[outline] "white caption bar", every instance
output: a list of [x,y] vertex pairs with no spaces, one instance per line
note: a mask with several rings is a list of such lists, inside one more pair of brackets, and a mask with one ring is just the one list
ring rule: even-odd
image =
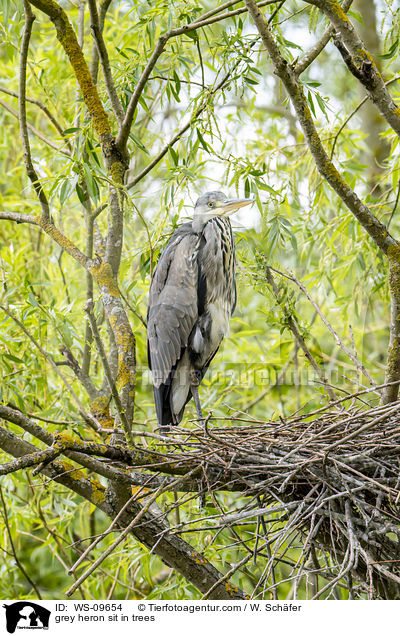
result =
[[397,625],[400,602],[372,601],[304,601],[280,602],[251,600],[239,602],[217,601],[80,601],[22,601],[10,600],[0,603],[0,634],[20,636],[40,636],[97,636],[144,634],[151,636],[160,636],[160,629],[163,634],[198,633],[210,635],[215,631],[224,636],[224,630],[231,636],[248,636],[249,630],[261,636],[271,634],[271,629],[280,636],[319,633],[321,628],[325,636],[333,636],[350,633],[353,625],[366,636],[375,636],[383,628],[382,619],[384,614],[386,626],[391,620]]

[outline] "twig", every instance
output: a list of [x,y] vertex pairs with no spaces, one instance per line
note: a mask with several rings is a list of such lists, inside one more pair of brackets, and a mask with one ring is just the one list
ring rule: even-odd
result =
[[[151,497],[149,498],[144,506],[140,508],[138,512],[126,528],[122,531],[118,537],[86,571],[79,578],[65,593],[67,597],[71,596],[76,590],[97,568],[115,549],[127,536],[132,530],[138,522],[147,512],[153,503],[165,490],[165,486],[161,485]],[[178,484],[183,478],[179,478],[174,481]]]
[[[61,148],[28,122],[26,122],[27,128],[37,137],[43,141],[43,142],[54,150],[70,158],[70,154]],[[0,106],[1,106],[17,119],[19,119],[19,115],[17,111],[4,101],[0,99]]]
[[[162,54],[168,41],[173,38],[196,30],[212,24],[241,14],[247,12],[245,7],[240,9],[226,12],[221,15],[214,15],[204,19],[199,18],[189,24],[168,31],[160,36],[154,49],[137,83],[127,108],[124,120],[119,130],[116,140],[117,146],[122,152],[126,145],[129,135],[135,112],[141,96],[149,78],[159,58]],[[266,0],[258,4],[259,7],[269,4],[275,4],[279,0]]]
[[[33,104],[37,106],[41,109],[57,131],[61,136],[64,136],[64,129],[51,112],[45,104],[38,99],[25,96],[26,101]],[[0,86],[0,92],[4,93],[15,98],[19,99],[19,94],[16,92]],[[66,140],[68,145],[70,140]]]

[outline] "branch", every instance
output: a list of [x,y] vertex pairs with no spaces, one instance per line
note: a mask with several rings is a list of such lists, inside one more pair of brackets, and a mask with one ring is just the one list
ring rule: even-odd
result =
[[[124,430],[128,444],[132,445],[133,441],[131,433],[131,423],[128,422],[124,408],[116,388],[110,368],[107,358],[94,315],[93,314],[92,303],[88,302],[85,307],[86,312],[88,317],[98,353],[108,382],[110,391],[115,403],[122,426]],[[132,387],[128,382],[128,390],[132,391],[134,387]]]
[[55,26],[57,37],[63,47],[73,69],[81,90],[82,96],[99,139],[108,170],[112,170],[114,162],[124,162],[125,160],[117,150],[111,131],[108,118],[91,75],[78,40],[65,11],[53,0],[28,0],[32,4],[48,16]]
[[269,54],[276,74],[282,81],[291,99],[311,153],[319,171],[372,238],[379,248],[389,257],[400,257],[400,247],[398,243],[388,232],[386,227],[376,218],[368,207],[361,201],[353,190],[348,185],[329,158],[322,144],[315,127],[309,107],[302,88],[299,83],[296,75],[282,55],[274,39],[273,35],[262,14],[258,9],[254,0],[245,0],[250,13],[261,36],[263,43]]
[[[148,486],[150,480],[153,487],[158,488],[161,484],[168,485],[169,491],[190,492],[198,492],[203,489],[203,485],[195,476],[189,477],[194,471],[181,472],[185,479],[178,488],[174,485],[175,481],[175,476],[168,477],[166,473],[160,475],[157,467],[154,472],[141,472],[136,473],[126,469],[120,470],[107,463],[83,452],[85,447],[81,445],[73,446],[81,450],[68,449],[65,444],[63,454],[75,462],[95,473],[99,474],[117,484],[122,484],[134,486]],[[52,446],[54,442],[54,437],[30,418],[19,410],[0,404],[0,418],[12,423],[26,431],[47,445]],[[240,480],[230,482],[222,480],[217,489],[233,492],[242,491],[243,485]],[[139,467],[145,461],[144,456],[136,454]],[[153,464],[159,460],[159,456],[146,456]],[[116,458],[115,452],[110,451],[110,457]],[[102,446],[95,446],[92,450],[100,450]],[[129,460],[132,465],[132,455]],[[113,431],[107,430],[108,434]]]
[[[193,21],[193,23],[201,22],[211,17],[232,6],[238,3],[238,0],[230,0],[209,11]],[[257,3],[259,7],[271,4],[278,4],[279,0],[265,0]],[[246,12],[247,10],[246,8],[242,8],[237,10],[237,14]],[[230,13],[236,13],[235,11]]]
[[50,210],[48,201],[45,193],[42,187],[35,169],[34,169],[31,156],[26,116],[26,70],[29,46],[33,23],[35,18],[27,1],[28,0],[24,0],[25,27],[24,27],[21,48],[19,75],[19,118],[24,160],[26,168],[27,174],[35,190],[42,208],[42,220],[47,222],[50,218]]
[[[398,136],[400,136],[400,109],[393,100],[387,90],[382,77],[370,53],[367,49],[337,0],[306,0],[316,6],[325,13],[341,37],[342,43],[348,50],[344,56],[344,60],[350,71],[363,85],[381,114]],[[341,50],[342,56],[345,51]]]
[[[293,273],[287,274],[280,272],[274,268],[271,268],[279,274],[284,276],[295,283],[304,294],[310,303],[314,308],[340,348],[368,380],[372,386],[376,386],[376,383],[365,368],[364,366],[342,341],[317,304],[313,299],[304,285],[296,277]],[[385,381],[390,382],[396,378]]]
[[[86,220],[86,254],[88,258],[93,258],[94,244],[94,226],[95,220],[93,212],[91,208],[89,209],[84,208]],[[91,346],[93,339],[93,337],[89,322],[86,321],[84,345],[82,359],[82,373],[87,376],[90,374],[91,351]],[[93,278],[90,272],[86,271],[86,302],[93,302]]]
[[6,313],[8,317],[12,319],[40,352],[45,359],[52,367],[64,384],[78,407],[79,411],[84,417],[86,421],[90,421],[95,430],[101,427],[98,421],[90,415],[85,413],[85,409],[81,401],[68,381],[62,373],[50,355],[44,350],[40,344],[29,332],[25,326],[7,307],[0,305],[0,309]]
[[[76,467],[66,462],[55,462],[44,468],[43,473],[46,474],[56,481],[62,483],[78,494],[82,496],[89,501],[93,502],[97,499],[98,505],[101,501],[105,502],[104,487],[98,482],[78,477]],[[3,428],[0,426],[0,448],[5,452],[17,458],[23,457],[30,454],[39,451],[36,447]]]
[[[117,345],[119,362],[118,375],[122,401],[128,422],[133,419],[134,401],[134,390],[136,378],[136,367],[135,338],[125,311],[116,281],[110,263],[103,263],[89,258],[84,254],[66,237],[56,228],[52,222],[41,219],[37,219],[36,223],[52,238],[93,276],[99,286],[105,311],[112,327]],[[33,217],[21,217],[7,212],[3,217],[19,222],[27,222],[34,223]],[[57,373],[62,377],[61,373],[53,361],[49,358]],[[24,330],[25,328],[15,317],[8,313]],[[3,308],[5,312],[9,311]],[[30,334],[26,332],[30,338]]]
[[40,224],[37,218],[31,215],[27,214],[12,212],[4,211],[0,211],[0,219],[13,221],[18,224],[22,223],[26,223],[31,224],[37,226],[40,230]]
[[[57,120],[45,104],[39,100],[35,98],[31,98],[27,96],[25,98],[27,102],[31,103],[37,106],[42,110],[59,134],[62,136],[64,135],[64,130]],[[16,92],[5,88],[0,86],[0,91],[15,98],[19,99],[19,94]]]
[[[293,70],[298,76],[302,74],[312,63],[319,55],[326,46],[335,32],[335,28],[331,25],[326,30],[322,36],[296,64]],[[342,8],[344,13],[348,13],[347,12],[351,5],[353,0],[344,0]]]
[[[90,73],[92,78],[95,85],[97,84],[98,69],[99,61],[99,56],[97,48],[95,42],[93,42],[91,57],[90,68]],[[104,24],[106,15],[109,8],[111,4],[112,0],[101,0],[99,8],[99,27],[102,33],[104,28]]]
[[[99,565],[105,560],[126,537],[130,533],[134,530],[136,526],[159,496],[169,488],[163,482],[157,489],[155,493],[147,500],[127,526],[122,531],[119,535],[112,543],[92,564],[79,578],[65,593],[67,597],[70,597],[86,579],[91,574],[96,570]],[[182,480],[182,478],[178,478],[174,481],[177,486]]]
[[71,368],[77,378],[85,389],[89,396],[92,400],[99,396],[100,392],[96,388],[91,379],[81,368],[78,363],[76,359],[70,350],[64,345],[60,349],[60,350],[69,368]]
[[0,486],[0,497],[2,505],[4,522],[10,543],[11,549],[13,555],[17,566],[30,585],[31,585],[38,599],[41,601],[42,597],[39,590],[25,569],[18,556],[14,543],[12,534],[10,528],[7,509],[3,494],[2,488]]
[[[395,262],[390,262],[389,286],[391,302],[390,336],[386,367],[385,379],[385,383],[397,382],[400,378],[400,265]],[[386,404],[397,400],[399,392],[399,384],[395,383],[390,385],[385,388],[382,396],[382,404]]]
[[169,148],[177,143],[182,136],[200,116],[206,109],[210,101],[218,91],[222,89],[231,77],[233,73],[239,65],[241,60],[240,60],[233,65],[233,66],[224,76],[216,86],[211,89],[201,105],[196,110],[189,120],[170,140],[147,166],[126,185],[126,189],[130,189],[139,183],[162,159],[168,152]]
[[[195,584],[205,594],[217,581],[220,595],[237,591],[230,585],[223,589],[224,577],[212,570],[204,559],[196,562],[205,568],[198,568],[193,561],[203,556],[194,551],[187,553],[188,546],[175,533],[220,530],[230,524],[247,525],[260,514],[268,518],[271,530],[264,539],[272,548],[257,547],[257,553],[268,559],[257,587],[270,576],[271,569],[282,558],[282,546],[296,549],[292,578],[299,579],[303,574],[311,543],[319,550],[329,550],[331,556],[328,568],[315,565],[317,574],[329,579],[333,585],[349,562],[355,562],[351,572],[364,586],[371,571],[365,572],[369,563],[388,563],[372,581],[381,597],[391,598],[400,591],[387,583],[397,578],[398,542],[390,534],[400,535],[396,513],[393,502],[398,494],[399,403],[361,411],[352,409],[346,412],[333,409],[316,418],[310,413],[270,422],[247,419],[247,426],[214,427],[211,435],[195,429],[177,429],[173,438],[159,438],[163,445],[168,444],[172,451],[165,455],[137,447],[131,452],[126,449],[76,440],[66,435],[58,435],[58,442],[66,455],[72,446],[83,453],[94,453],[125,464],[124,471],[131,460],[138,461],[140,455],[151,453],[154,457],[174,464],[178,475],[186,468],[186,475],[202,474],[204,468],[204,491],[219,485],[230,473],[237,482],[241,482],[243,495],[251,497],[233,517],[224,513],[207,514],[193,522],[183,521],[171,529],[164,523],[165,515],[173,511],[174,506],[163,512],[149,509],[144,513],[136,495],[133,501],[131,489],[119,489],[118,501],[106,496],[101,484],[93,494],[96,505],[113,519],[118,515],[118,526],[124,528],[141,512],[140,522],[131,529],[134,536]],[[0,428],[0,446],[15,456],[26,455],[36,450],[32,445],[26,445],[23,452],[15,452],[23,441]],[[74,467],[57,461],[42,468],[52,477],[79,475]],[[148,474],[140,486],[151,490],[171,486],[171,480],[153,479]],[[369,549],[367,559],[358,546],[360,541]],[[198,577],[202,574],[208,578],[208,585],[203,580],[203,589]],[[264,499],[255,509],[255,500],[261,493]],[[187,503],[192,498],[182,497],[179,503]],[[245,563],[238,561],[231,572]],[[353,544],[352,555],[349,551],[349,541]],[[249,559],[256,550],[248,550]],[[362,559],[356,564],[356,552]],[[310,531],[302,540],[306,527]],[[184,489],[185,481],[178,487]]]
[[124,117],[124,111],[115,88],[112,76],[108,53],[102,33],[103,28],[100,22],[96,4],[96,0],[88,0],[91,19],[91,28],[93,37],[102,67],[105,84],[113,110],[119,124],[120,126],[122,124]]

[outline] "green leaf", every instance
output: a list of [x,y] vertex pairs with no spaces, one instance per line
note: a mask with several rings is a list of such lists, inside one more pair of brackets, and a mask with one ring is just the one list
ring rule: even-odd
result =
[[130,139],[134,142],[137,147],[138,147],[144,152],[148,155],[149,155],[149,151],[147,149],[137,136],[131,131],[129,135]]
[[169,153],[170,153],[174,163],[177,166],[179,162],[179,157],[177,153],[172,146],[169,146]]
[[310,107],[311,110],[314,116],[316,116],[315,109],[311,92],[309,90],[307,94],[307,99],[309,103]]

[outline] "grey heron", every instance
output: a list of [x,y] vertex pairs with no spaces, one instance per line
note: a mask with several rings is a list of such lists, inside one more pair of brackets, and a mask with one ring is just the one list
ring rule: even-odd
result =
[[148,309],[148,362],[152,371],[155,403],[159,427],[180,424],[187,401],[193,397],[199,421],[203,418],[198,393],[198,387],[228,328],[229,321],[236,304],[235,261],[235,250],[229,214],[253,202],[253,199],[229,199],[222,192],[214,191],[203,194],[196,202],[192,222],[182,224],[173,234],[160,257],[150,287]]

